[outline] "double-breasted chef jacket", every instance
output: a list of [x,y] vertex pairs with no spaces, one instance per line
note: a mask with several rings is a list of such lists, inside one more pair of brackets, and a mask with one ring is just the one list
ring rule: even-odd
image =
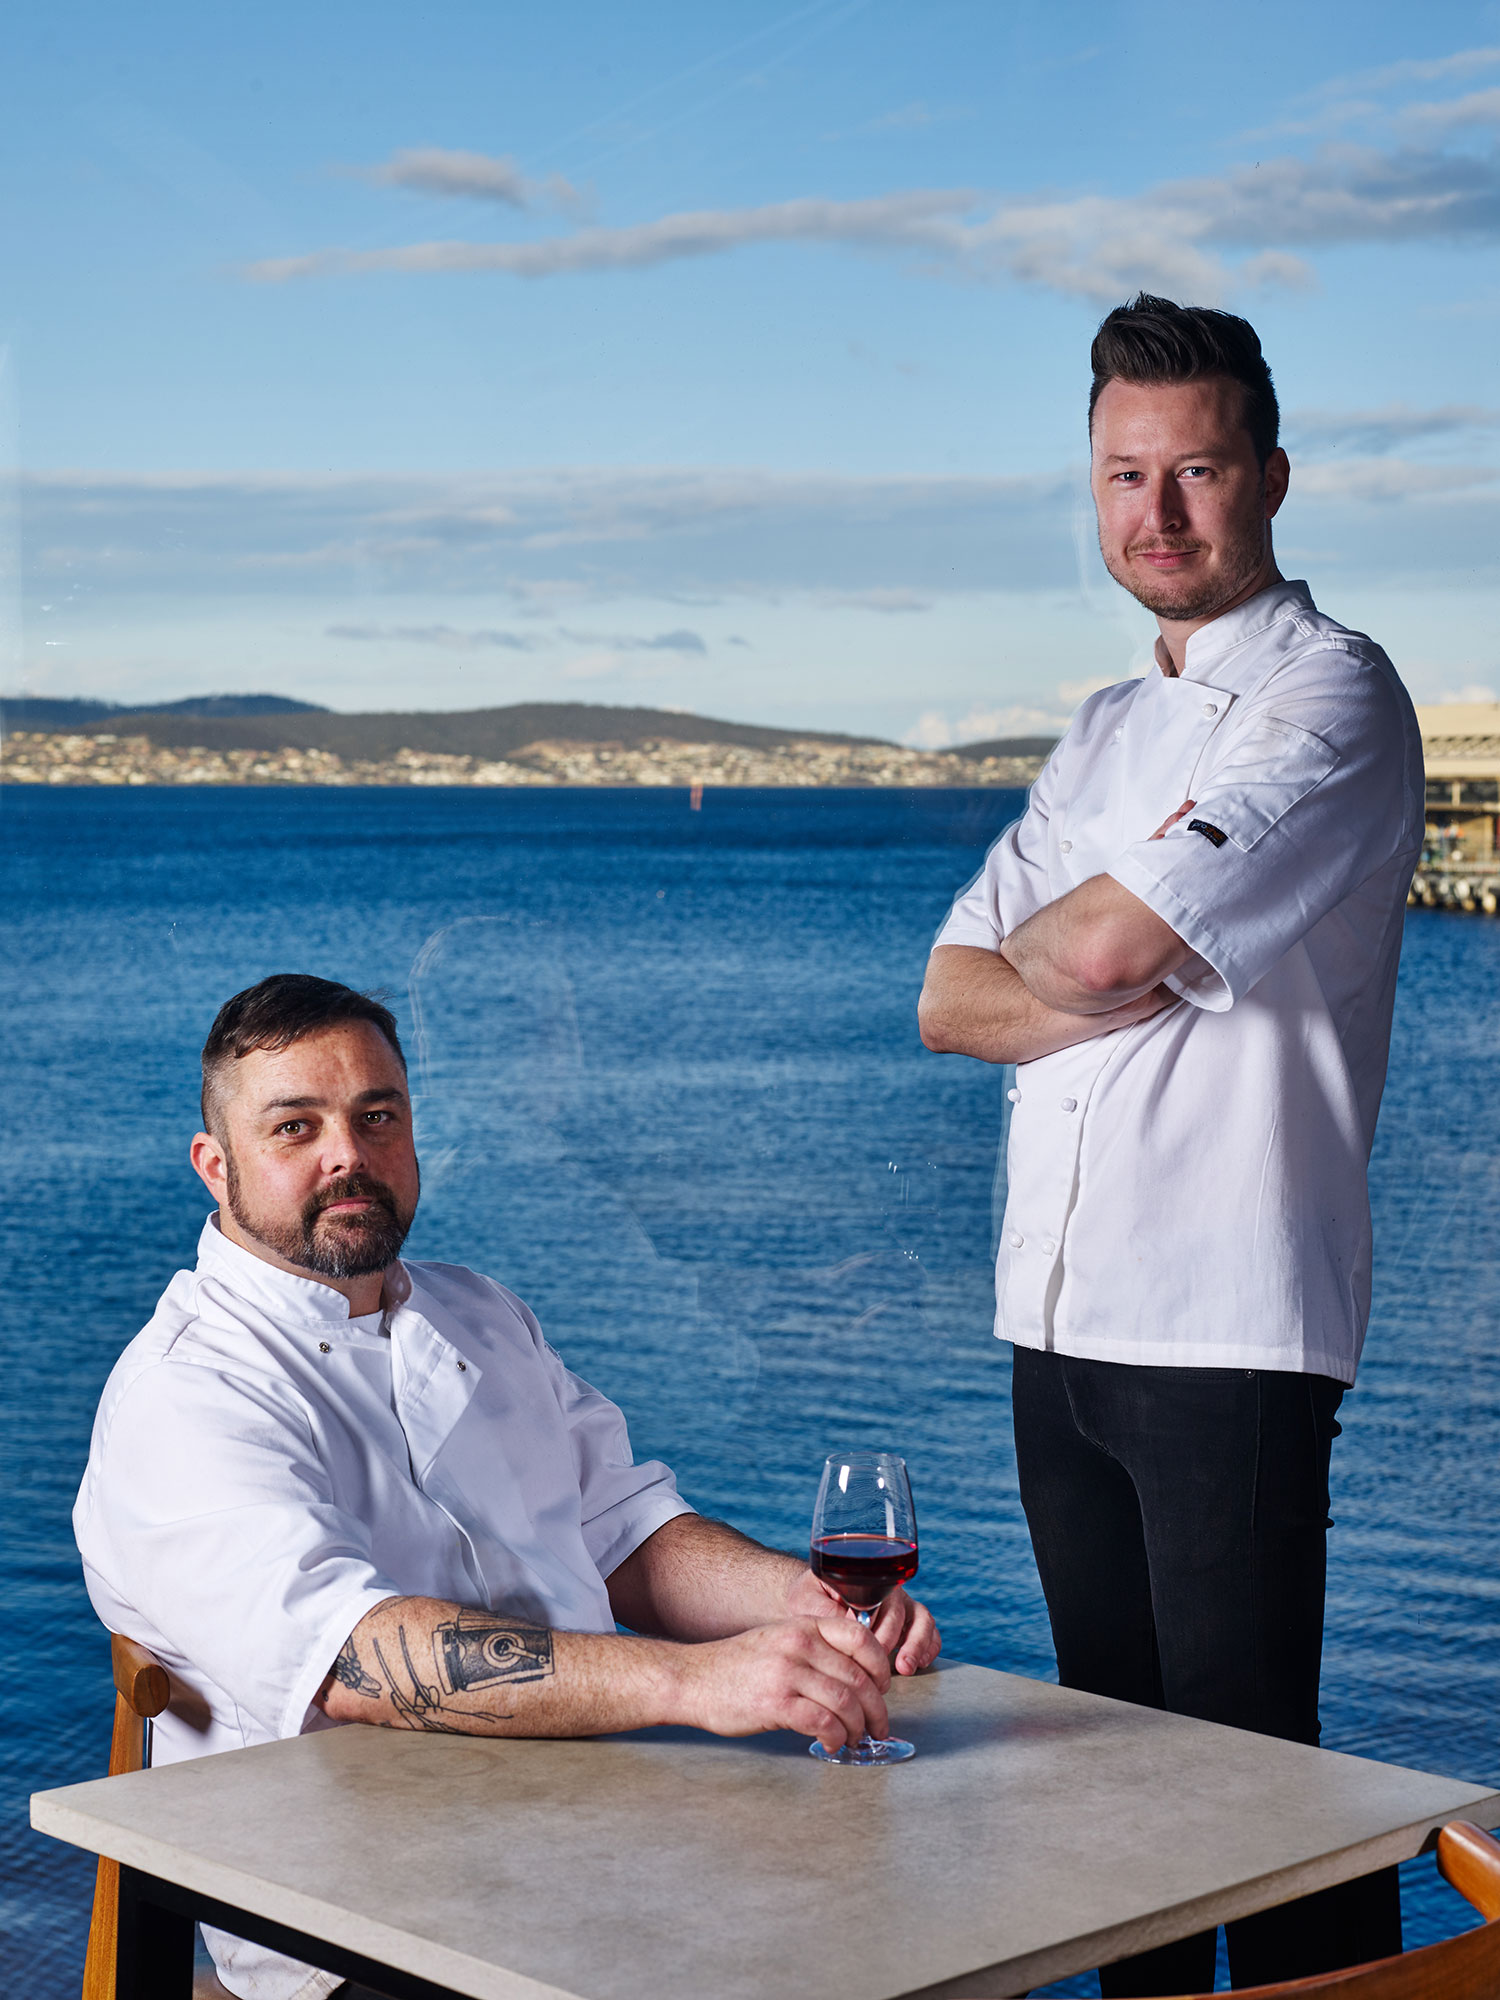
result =
[[[156,1725],[153,1758],[159,1764],[328,1726],[313,1700],[350,1632],[370,1609],[392,1596],[422,1595],[491,1609],[556,1629],[613,1632],[607,1576],[668,1519],[692,1511],[660,1462],[634,1463],[622,1412],[565,1367],[522,1302],[498,1283],[456,1265],[410,1262],[392,1268],[384,1311],[352,1319],[340,1292],[273,1267],[225,1238],[211,1216],[201,1235],[196,1269],[175,1275],[150,1322],[122,1353],[104,1388],[74,1522],[90,1597],[104,1624],[149,1646],[172,1676],[173,1703]],[[261,2000],[309,2000],[339,1984],[336,1978],[214,1932],[209,1940],[229,1990]]]
[[[1317,612],[1303,582],[1276,584],[1190,636],[1180,677],[1156,669],[1086,700],[1034,785],[1025,814],[996,841],[980,874],[955,903],[935,942],[994,949],[1029,916],[1093,876],[1107,873],[1160,916],[1198,956],[1167,982],[1181,1002],[1146,1021],[1016,1067],[1007,1141],[1008,1196],[997,1256],[997,1335],[1025,1347],[1131,1364],[1313,1371],[1352,1384],[1368,1317],[1372,1269],[1367,1166],[1386,1069],[1405,900],[1423,836],[1424,790],[1419,728],[1407,694],[1382,649]],[[1187,799],[1195,809],[1159,840],[1150,836]]]

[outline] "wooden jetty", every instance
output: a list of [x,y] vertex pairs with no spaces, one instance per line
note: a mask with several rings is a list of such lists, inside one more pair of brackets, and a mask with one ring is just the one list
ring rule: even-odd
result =
[[1479,704],[1451,703],[1417,708],[1426,768],[1426,824],[1422,857],[1407,900],[1411,906],[1442,907],[1500,915],[1500,839],[1496,839],[1500,809],[1500,702]]

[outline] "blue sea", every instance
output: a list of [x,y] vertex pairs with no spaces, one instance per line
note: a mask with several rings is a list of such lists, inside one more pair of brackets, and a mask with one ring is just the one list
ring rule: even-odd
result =
[[[192,1260],[206,1200],[188,1165],[201,1040],[221,999],[273,970],[310,970],[388,993],[411,1045],[425,1177],[411,1252],[474,1263],[525,1295],[568,1360],[626,1407],[639,1453],[667,1457],[693,1501],[772,1543],[803,1547],[822,1455],[848,1443],[889,1445],[908,1457],[921,1516],[921,1582],[954,1655],[1036,1676],[1052,1672],[1046,1623],[1014,1487],[1005,1349],[991,1337],[991,1267],[1005,1073],[921,1049],[913,1015],[926,949],[950,898],[1023,799],[1007,792],[709,791],[695,813],[684,791],[7,789],[0,799],[4,1097],[0,1803],[0,1993],[69,2000],[78,1990],[93,1873],[87,1858],[27,1830],[27,1794],[104,1771],[112,1707],[106,1644],[82,1589],[68,1518],[101,1382],[174,1270]],[[1500,923],[1431,911],[1409,917],[1391,1071],[1373,1172],[1378,1261],[1374,1325],[1336,1455],[1323,1718],[1328,1746],[1500,1783],[1500,1277]],[[1424,1860],[1406,1869],[1408,1943],[1446,1934],[1470,1918]]]

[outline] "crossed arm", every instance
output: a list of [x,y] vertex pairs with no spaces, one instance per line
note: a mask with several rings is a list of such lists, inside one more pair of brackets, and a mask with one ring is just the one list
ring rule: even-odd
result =
[[[1145,904],[1109,876],[1099,874],[1041,909],[1004,938],[997,951],[959,945],[939,946],[931,956],[918,1009],[922,1041],[933,1051],[962,1053],[995,1063],[1022,1063],[1139,1022],[1175,1003],[1177,996],[1161,983],[1195,956],[1181,938]],[[1159,837],[1192,806],[1188,801],[1152,838]]]
[[612,1608],[631,1633],[562,1632],[453,1602],[413,1597],[387,1599],[362,1618],[340,1652],[318,1701],[330,1718],[456,1733],[573,1737],[667,1723],[685,1723],[726,1736],[793,1728],[835,1749],[865,1732],[888,1734],[884,1697],[892,1669],[912,1674],[935,1658],[941,1642],[927,1610],[897,1591],[867,1631],[794,1558],[763,1548],[722,1523],[681,1515],[655,1532],[608,1579]]

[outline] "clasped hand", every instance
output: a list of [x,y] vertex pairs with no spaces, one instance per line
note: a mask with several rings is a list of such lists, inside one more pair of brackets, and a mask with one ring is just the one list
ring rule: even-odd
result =
[[888,1598],[867,1628],[806,1570],[787,1589],[788,1618],[728,1638],[684,1649],[682,1658],[688,1679],[688,1720],[716,1734],[734,1737],[782,1727],[816,1739],[831,1752],[868,1734],[880,1738],[890,1734],[885,1698],[893,1670],[912,1675],[935,1660],[942,1644],[930,1612],[900,1589]]

